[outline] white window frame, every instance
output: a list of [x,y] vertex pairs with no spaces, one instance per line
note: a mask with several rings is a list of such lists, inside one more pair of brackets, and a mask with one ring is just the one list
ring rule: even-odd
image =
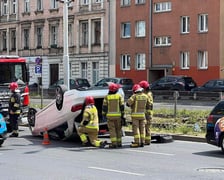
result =
[[121,70],[130,70],[130,68],[131,58],[129,54],[124,54],[122,55],[121,56],[121,61],[120,66]]
[[135,4],[145,4],[145,0],[135,0]]
[[130,6],[131,4],[131,0],[121,0],[121,6]]
[[81,77],[86,78],[87,78],[87,71],[88,69],[87,62],[81,62],[81,66],[80,64],[81,68]]
[[81,5],[89,5],[89,0],[81,0]]
[[7,15],[8,13],[8,0],[3,0],[2,5],[2,15]]
[[58,41],[58,27],[53,25],[52,25],[50,29],[50,42],[51,44],[49,45],[57,45]]
[[99,66],[99,62],[92,62],[92,81],[94,85],[99,79],[99,71],[100,73]]
[[170,2],[158,2],[160,3],[155,3],[154,8],[154,12],[158,13],[161,12],[168,12],[172,10],[172,3]]
[[16,30],[14,29],[10,31],[10,34],[11,38],[10,36],[11,42],[11,50],[15,50],[16,48]]
[[42,48],[43,44],[42,45],[43,41],[43,27],[36,27],[36,45],[38,48]]
[[184,52],[180,52],[180,61],[181,69],[189,69],[190,67],[190,53],[187,51],[182,51]]
[[43,0],[37,0],[37,11],[42,11],[43,9]]
[[208,69],[208,52],[206,51],[198,51],[198,69]]
[[25,49],[29,49],[29,45],[30,33],[30,29],[23,29],[23,40],[24,38],[23,45],[24,50]]
[[157,46],[155,47],[160,46],[171,46],[171,37],[169,36],[162,36],[158,37],[155,37],[154,40],[154,46]]
[[137,21],[136,24],[136,37],[145,37],[146,33],[146,25],[145,21]]
[[124,38],[130,38],[131,36],[131,23],[129,22],[125,22],[121,24],[121,37]]
[[181,19],[181,32],[182,34],[186,34],[190,32],[190,17],[188,16],[182,16]]
[[198,17],[198,31],[203,33],[204,32],[208,32],[208,14],[199,14]]
[[80,24],[80,45],[83,46],[88,46],[89,38],[89,34],[88,36],[89,30],[89,26],[88,21],[82,21]]
[[58,1],[56,0],[51,0],[51,9],[57,9],[58,7]]
[[139,70],[145,70],[146,68],[146,57],[145,53],[137,53],[136,56],[135,65],[136,63],[136,69]]
[[25,13],[29,13],[30,11],[30,0],[24,0],[24,11]]
[[12,3],[11,6],[11,14],[16,14],[17,10],[16,8],[17,6],[17,2],[16,1],[18,0],[12,0],[11,3]]

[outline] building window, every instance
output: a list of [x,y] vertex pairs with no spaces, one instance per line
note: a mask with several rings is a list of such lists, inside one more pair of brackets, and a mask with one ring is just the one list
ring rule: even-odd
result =
[[93,37],[93,44],[95,45],[99,45],[101,41],[101,21],[99,20],[95,21],[93,23],[93,34],[94,32]]
[[130,23],[128,22],[124,23],[122,23],[121,28],[121,33],[122,31],[121,37],[123,38],[127,38],[131,37],[131,30]]
[[12,4],[11,11],[12,14],[16,14],[16,0],[12,0]]
[[4,0],[3,2],[2,11],[2,15],[7,15],[7,0]]
[[36,29],[37,43],[37,48],[42,48],[42,33],[43,35],[42,27],[37,27]]
[[57,27],[55,26],[51,26],[51,41],[50,39],[51,46],[52,48],[56,48],[57,46]]
[[131,0],[121,0],[121,6],[130,6],[131,4]]
[[154,10],[154,12],[164,12],[171,11],[171,2],[161,2],[159,3],[155,3]]
[[16,50],[16,30],[12,30],[11,33],[11,50]]
[[145,37],[145,21],[137,21],[136,24],[136,37]]
[[69,23],[68,26],[68,44],[70,47],[73,46],[73,27],[71,23]]
[[170,46],[171,44],[171,37],[167,36],[162,36],[164,37],[155,37],[154,44],[156,46]]
[[189,69],[190,64],[189,53],[190,52],[181,52],[180,55],[180,59],[181,69]]
[[80,34],[81,32],[80,39],[81,37],[80,41],[82,46],[88,46],[88,22],[81,22],[81,27]]
[[81,0],[81,5],[88,5],[89,4],[89,0]]
[[30,0],[24,0],[24,12],[26,13],[30,12]]
[[208,69],[208,52],[206,51],[198,51],[198,68],[201,69]]
[[3,42],[2,40],[2,46],[3,50],[7,50],[7,31],[3,31],[2,34],[2,38]]
[[95,0],[95,3],[101,3],[101,0]]
[[56,0],[51,0],[51,9],[57,9],[58,7],[58,1]]
[[181,33],[185,34],[183,33],[189,33],[190,29],[189,28],[190,23],[189,20],[190,22],[190,17],[186,16],[182,16],[181,19]]
[[97,62],[93,62],[92,65],[92,81],[94,85],[99,79],[99,63]]
[[198,17],[198,26],[199,30],[198,28],[199,32],[207,32],[208,30],[208,14],[200,14]]
[[121,64],[120,62],[121,66],[121,70],[130,70],[130,55],[126,54],[125,55],[121,55]]
[[25,29],[23,30],[24,44],[24,49],[29,49],[29,29]]
[[144,4],[145,2],[145,0],[135,0],[135,4]]
[[37,0],[37,11],[42,11],[43,9],[43,4],[42,0]]
[[82,62],[81,65],[81,77],[83,78],[87,78],[87,62]]
[[136,55],[136,69],[139,70],[145,70],[146,64],[146,60],[145,59],[146,57],[144,53],[140,53]]

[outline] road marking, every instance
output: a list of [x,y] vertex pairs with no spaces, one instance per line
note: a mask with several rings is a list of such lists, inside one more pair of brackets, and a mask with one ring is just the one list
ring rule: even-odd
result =
[[107,171],[119,173],[132,175],[139,176],[145,176],[145,174],[136,173],[124,171],[115,170],[113,169],[109,169],[97,167],[89,167],[87,168],[93,169],[102,170],[103,171]]
[[125,149],[128,151],[137,152],[142,153],[155,154],[169,156],[174,156],[175,154],[164,153],[154,152],[145,151],[137,150]]

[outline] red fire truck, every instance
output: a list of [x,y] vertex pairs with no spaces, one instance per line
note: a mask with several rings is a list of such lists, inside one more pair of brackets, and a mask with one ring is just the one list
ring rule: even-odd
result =
[[26,63],[26,59],[18,57],[19,56],[0,56],[0,112],[4,117],[7,122],[8,116],[8,104],[10,95],[9,84],[12,82],[16,82],[18,83],[22,98],[22,103],[21,101],[22,106],[22,110],[21,119],[27,116],[27,115],[29,108],[29,90],[28,86],[29,78],[29,74],[28,67]]

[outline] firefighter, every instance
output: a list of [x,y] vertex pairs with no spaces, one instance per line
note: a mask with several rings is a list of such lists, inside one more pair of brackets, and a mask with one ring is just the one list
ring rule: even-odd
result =
[[145,112],[149,110],[150,102],[150,101],[147,95],[143,93],[143,88],[141,88],[139,84],[135,84],[132,89],[133,90],[133,94],[127,101],[127,107],[128,105],[131,109],[132,126],[134,138],[134,142],[129,146],[133,148],[138,147],[144,147],[145,139],[145,125],[146,123]]
[[21,99],[20,90],[18,88],[18,84],[16,82],[12,82],[9,87],[12,94],[11,95],[9,101],[9,119],[10,125],[12,129],[12,134],[8,137],[18,137],[19,133],[18,132],[18,121],[21,111]]
[[144,90],[144,92],[148,97],[150,101],[150,108],[148,112],[146,114],[146,132],[145,141],[145,145],[150,145],[151,143],[151,124],[153,113],[153,95],[151,91],[150,90],[150,86],[148,82],[144,80],[142,81],[140,81],[139,84]]
[[109,144],[109,148],[113,148],[122,147],[122,124],[125,124],[124,111],[124,101],[123,97],[119,94],[117,93],[120,87],[119,85],[114,83],[110,83],[108,88],[109,88],[108,96],[107,94],[103,101],[102,114],[105,118],[106,117],[110,135],[111,144]]
[[[89,137],[90,143],[91,145],[102,148],[106,145],[106,141],[104,142],[98,139],[99,124],[98,115],[98,111],[95,105],[95,102],[93,97],[91,96],[87,96],[85,99],[85,108],[83,114],[83,118],[78,129],[78,133],[83,144],[83,146],[89,145],[88,144],[88,139]],[[88,138],[87,139],[87,134],[88,136]]]

